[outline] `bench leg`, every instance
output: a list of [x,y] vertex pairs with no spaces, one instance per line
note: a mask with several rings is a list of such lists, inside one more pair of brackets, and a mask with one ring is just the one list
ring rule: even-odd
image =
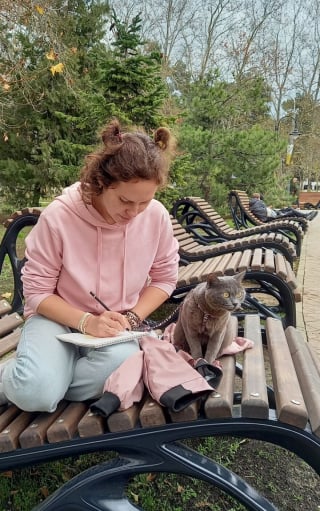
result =
[[135,454],[127,458],[123,457],[98,465],[85,471],[68,482],[42,503],[33,510],[36,511],[87,511],[91,510],[102,511],[125,511],[144,510],[128,500],[126,493],[128,482],[135,474],[155,472],[179,473],[203,480],[220,488],[246,506],[250,511],[277,511],[277,508],[240,477],[226,468],[210,459],[179,443],[171,443],[164,446],[162,453],[162,461],[151,453],[149,461],[147,455],[140,456]]

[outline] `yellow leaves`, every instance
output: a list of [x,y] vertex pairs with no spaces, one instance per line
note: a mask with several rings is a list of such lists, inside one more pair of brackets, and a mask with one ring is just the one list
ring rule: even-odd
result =
[[35,8],[38,13],[38,14],[43,15],[45,11],[45,9],[39,5],[35,5]]
[[10,90],[11,86],[9,82],[9,77],[4,75],[0,75],[0,83],[4,91],[7,92]]
[[59,63],[50,67],[50,70],[53,76],[57,73],[59,74],[63,73],[64,69],[64,65],[63,63]]
[[52,48],[49,53],[46,53],[46,58],[49,60],[53,61],[57,59],[58,55]]
[[3,299],[9,299],[7,300],[11,299],[12,295],[12,293],[8,292],[4,292],[6,293],[2,293],[2,295],[1,295]]
[[[59,74],[63,73],[65,66],[62,62],[60,62],[56,64],[51,66],[50,69],[51,74],[54,76],[56,73]],[[59,56],[58,53],[55,52],[53,48],[51,48],[50,52],[46,53],[46,57],[49,61],[53,61],[57,60]]]

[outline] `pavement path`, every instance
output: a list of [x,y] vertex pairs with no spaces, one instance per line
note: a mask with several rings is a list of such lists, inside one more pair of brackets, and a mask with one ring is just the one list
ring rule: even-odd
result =
[[320,210],[317,217],[310,221],[308,230],[304,237],[297,274],[298,284],[302,292],[302,301],[296,304],[297,318],[297,327],[304,337],[311,345],[320,358]]

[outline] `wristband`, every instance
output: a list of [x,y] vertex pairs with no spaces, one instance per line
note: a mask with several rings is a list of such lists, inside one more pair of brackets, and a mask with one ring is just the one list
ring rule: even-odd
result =
[[124,313],[124,314],[128,321],[132,330],[139,328],[142,323],[142,321],[140,317],[133,311],[129,310]]

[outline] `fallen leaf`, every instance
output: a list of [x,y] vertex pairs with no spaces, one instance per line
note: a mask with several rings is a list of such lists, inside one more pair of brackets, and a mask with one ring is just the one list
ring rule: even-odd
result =
[[45,11],[45,9],[39,5],[35,5],[35,8],[37,12],[41,15],[43,15]]
[[10,299],[12,297],[12,293],[8,292],[4,293],[1,294],[2,298],[6,299]]
[[47,486],[44,486],[40,488],[40,494],[45,498],[47,498],[49,495],[49,491]]
[[135,503],[138,503],[139,501],[139,495],[132,492],[130,492],[131,496],[132,496]]
[[59,63],[55,65],[50,67],[50,70],[53,76],[57,73],[63,73],[64,68],[64,64],[63,63]]
[[49,53],[46,53],[46,57],[48,60],[52,60],[53,61],[57,59],[58,55],[52,48]]

